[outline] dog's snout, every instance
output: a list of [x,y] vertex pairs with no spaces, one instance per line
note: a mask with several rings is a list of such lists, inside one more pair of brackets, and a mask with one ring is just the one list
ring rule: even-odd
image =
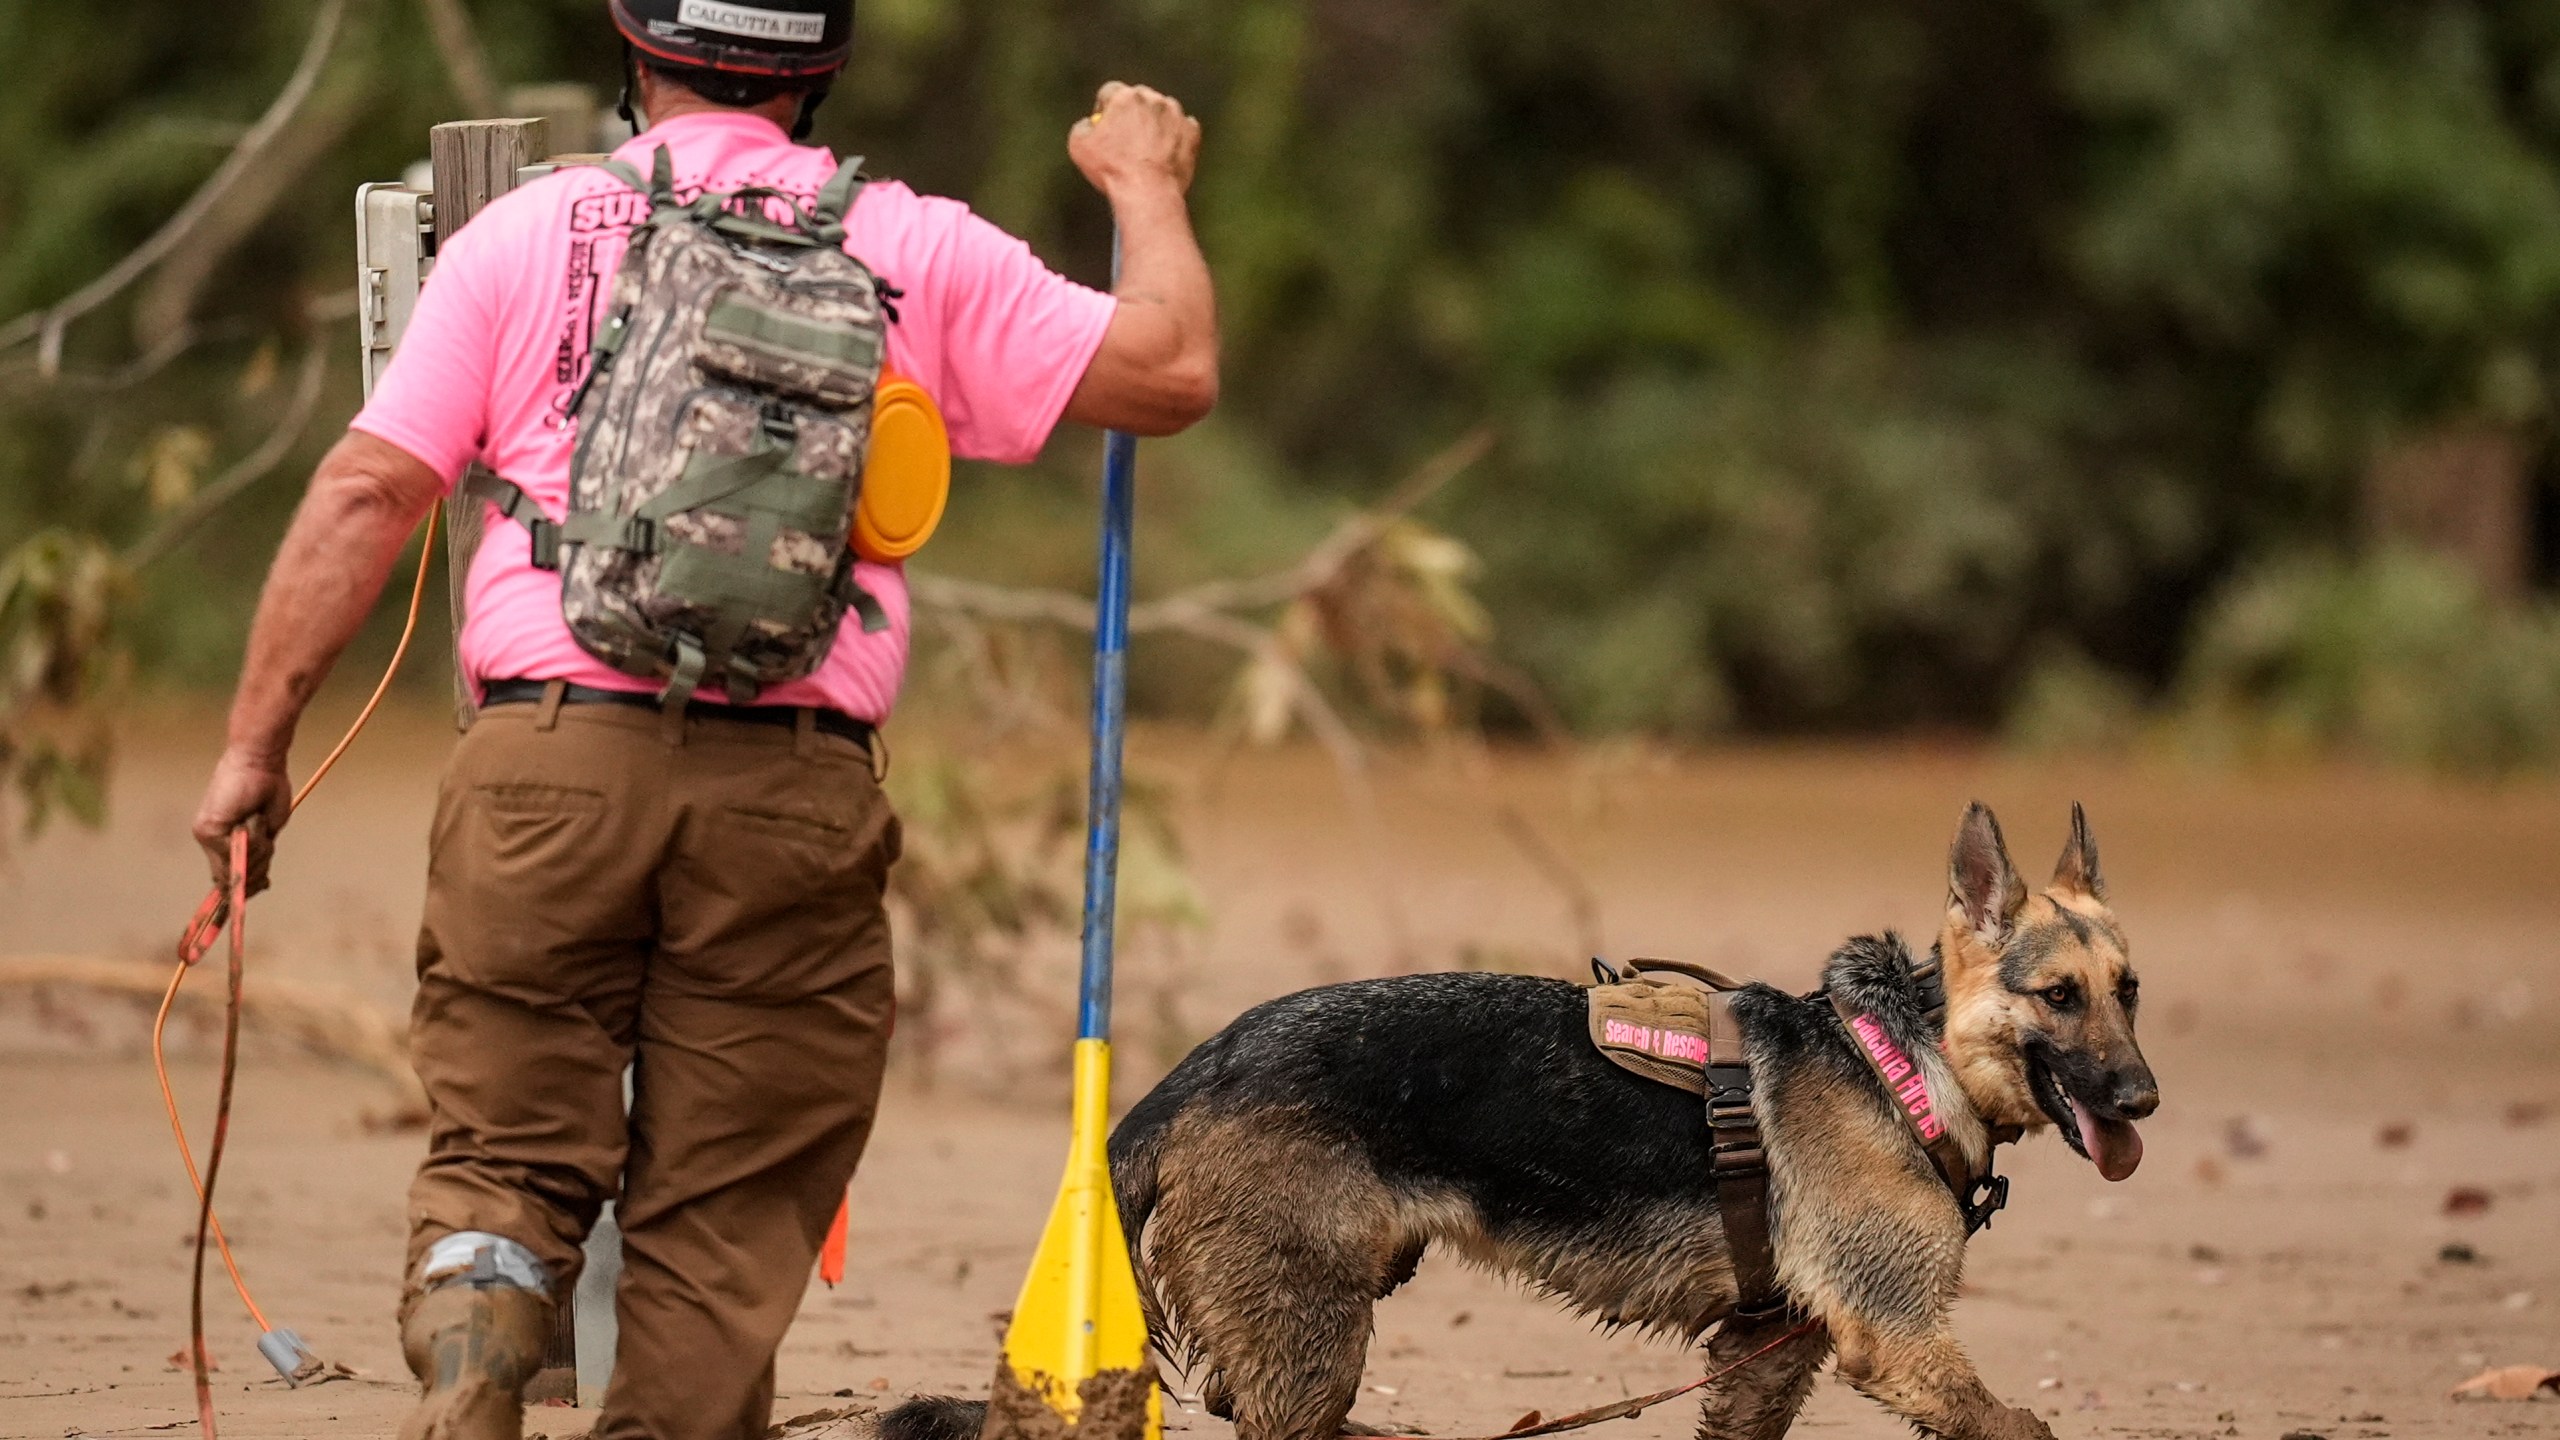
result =
[[2155,1112],[2159,1103],[2159,1093],[2155,1078],[2146,1070],[2131,1072],[2118,1072],[2112,1087],[2112,1098],[2115,1106],[2122,1116],[2131,1120],[2145,1119]]

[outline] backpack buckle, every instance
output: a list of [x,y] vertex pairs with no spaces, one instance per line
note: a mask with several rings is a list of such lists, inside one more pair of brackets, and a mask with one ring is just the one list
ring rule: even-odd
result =
[[561,534],[559,525],[546,519],[535,519],[525,523],[530,537],[531,563],[537,569],[556,572],[560,567]]

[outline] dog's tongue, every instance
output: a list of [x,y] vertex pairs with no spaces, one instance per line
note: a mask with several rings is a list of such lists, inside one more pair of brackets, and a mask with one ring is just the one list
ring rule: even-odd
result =
[[2074,1098],[2072,1105],[2084,1148],[2103,1176],[2110,1181],[2122,1181],[2134,1173],[2142,1159],[2143,1143],[2135,1125],[2126,1121],[2099,1118],[2084,1104]]

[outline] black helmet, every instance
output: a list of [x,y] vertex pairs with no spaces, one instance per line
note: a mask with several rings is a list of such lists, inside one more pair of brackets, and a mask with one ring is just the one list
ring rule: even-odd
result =
[[660,64],[744,75],[818,79],[834,74],[849,58],[854,18],[853,0],[609,0],[617,30],[634,50]]

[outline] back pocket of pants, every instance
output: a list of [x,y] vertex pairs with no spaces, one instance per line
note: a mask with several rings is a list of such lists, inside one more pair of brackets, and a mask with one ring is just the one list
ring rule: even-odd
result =
[[492,845],[492,856],[502,867],[548,867],[569,858],[582,838],[596,830],[606,808],[605,796],[597,790],[535,782],[495,782],[473,786],[472,801],[486,825]]

